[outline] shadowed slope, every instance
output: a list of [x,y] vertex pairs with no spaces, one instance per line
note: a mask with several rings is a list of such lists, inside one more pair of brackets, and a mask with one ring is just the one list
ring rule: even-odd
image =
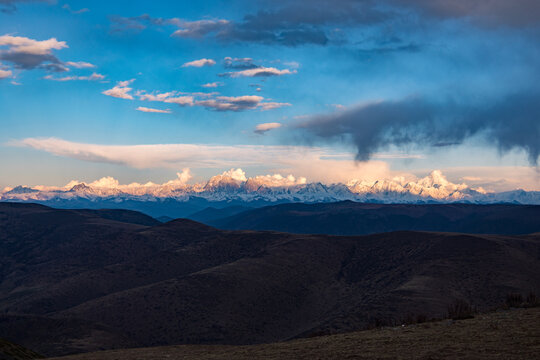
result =
[[409,313],[440,317],[455,298],[463,298],[482,308],[498,305],[508,292],[540,291],[540,239],[538,235],[508,236],[413,232],[400,232],[354,237],[319,235],[300,235],[272,232],[242,231],[223,231],[189,220],[179,219],[152,227],[113,221],[88,213],[35,206],[0,206],[0,252],[2,276],[0,286],[0,310],[4,315],[0,325],[0,336],[48,355],[62,354],[106,348],[191,343],[247,344],[284,340],[320,332],[340,332],[361,329],[376,319],[397,320]]
[[242,229],[282,231],[294,233],[312,233],[343,235],[360,235],[403,230],[498,234],[526,234],[540,231],[540,206],[529,206],[500,204],[496,205],[450,204],[409,205],[405,204],[370,204],[345,201],[336,203],[302,204],[285,204],[265,207],[248,211],[229,217],[208,221],[208,224],[224,229]]
[[281,359],[401,359],[518,359],[529,360],[537,357],[540,352],[538,340],[540,336],[540,308],[494,313],[478,316],[473,319],[455,322],[444,321],[411,326],[379,329],[328,336],[323,336],[278,343],[247,346],[189,345],[121,350],[78,355],[61,358],[63,360],[114,360],[118,359],[131,360],[156,360],[165,358],[210,360],[217,359],[249,360],[254,359],[276,360]]

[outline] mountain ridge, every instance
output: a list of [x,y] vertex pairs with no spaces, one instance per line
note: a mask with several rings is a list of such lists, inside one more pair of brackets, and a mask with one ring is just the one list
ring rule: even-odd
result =
[[360,236],[341,236],[294,234],[271,231],[224,231],[191,220],[179,219],[153,226],[128,223],[99,217],[99,212],[61,210],[30,204],[0,203],[0,337],[50,356],[105,349],[175,344],[249,344],[280,341],[319,332],[337,333],[366,328],[374,318],[386,320],[398,319],[408,313],[440,316],[454,299],[464,298],[482,310],[497,305],[510,292],[540,291],[538,285],[540,242],[538,235],[493,235],[406,231]]

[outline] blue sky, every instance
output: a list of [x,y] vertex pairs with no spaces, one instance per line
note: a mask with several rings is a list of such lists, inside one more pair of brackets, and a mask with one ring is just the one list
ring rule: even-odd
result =
[[[186,166],[200,180],[233,167],[241,167],[252,175],[285,172],[313,180],[331,182],[364,177],[420,176],[439,168],[451,178],[498,190],[522,188],[540,190],[537,166],[540,137],[540,90],[537,83],[540,73],[540,5],[531,0],[507,2],[502,0],[450,1],[401,0],[277,1],[92,1],[25,1],[1,0],[0,5],[0,168],[0,187],[27,184],[62,185],[73,179],[89,181],[111,175],[125,183],[133,181],[165,181]],[[165,145],[151,148],[153,162],[137,162],[126,149],[135,145]],[[190,150],[167,145],[199,145],[197,162],[186,158]],[[215,82],[217,87],[202,87]]]

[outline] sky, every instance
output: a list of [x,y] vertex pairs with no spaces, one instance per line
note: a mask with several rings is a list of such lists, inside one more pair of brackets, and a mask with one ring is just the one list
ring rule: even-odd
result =
[[420,177],[439,169],[451,180],[495,191],[518,189],[540,190],[540,83],[540,2],[533,0],[365,0],[137,1],[78,1],[0,0],[0,188],[18,185],[62,185],[74,180],[90,182],[109,175],[123,183],[152,181],[160,184],[188,167],[196,182],[233,168],[241,168],[250,176],[279,173],[329,183],[358,179],[375,180],[399,176]]

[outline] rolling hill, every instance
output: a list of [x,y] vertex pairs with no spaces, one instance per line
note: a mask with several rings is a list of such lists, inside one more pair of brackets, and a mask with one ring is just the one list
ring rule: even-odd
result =
[[449,359],[520,359],[527,360],[537,358],[540,351],[538,340],[540,336],[540,308],[492,313],[478,316],[473,319],[454,322],[448,320],[403,327],[393,327],[335,335],[315,337],[284,342],[249,346],[187,345],[143,348],[109,351],[63,357],[56,360],[155,360],[168,358],[208,360],[223,359],[245,360],[258,359],[274,360],[283,359],[418,359],[426,360]]
[[408,314],[424,314],[429,317],[443,316],[450,301],[464,299],[484,310],[496,305],[510,292],[540,291],[540,234],[524,235],[477,235],[454,233],[404,231],[363,236],[302,235],[265,231],[223,231],[190,220],[180,219],[152,226],[140,224],[140,216],[115,214],[115,220],[100,211],[58,210],[39,205],[0,203],[0,337],[49,356],[119,348],[181,344],[254,344],[287,340],[319,333],[336,333],[358,330],[380,321],[398,321]]
[[379,204],[345,201],[334,203],[302,204],[283,204],[250,210],[231,216],[216,219],[200,220],[208,224],[222,229],[267,230],[309,234],[360,235],[396,231],[430,231],[484,234],[526,234],[540,231],[540,206],[532,205],[525,206],[505,204],[484,205],[464,204]]

